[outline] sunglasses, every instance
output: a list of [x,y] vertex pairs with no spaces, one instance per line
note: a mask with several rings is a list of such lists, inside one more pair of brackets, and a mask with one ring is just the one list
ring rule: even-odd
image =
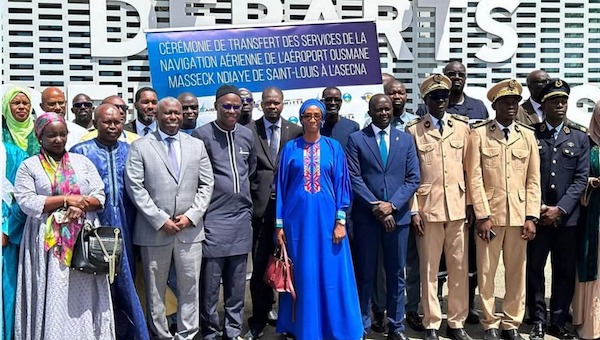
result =
[[184,105],[186,106],[182,106],[183,111],[193,110],[192,111],[198,110],[199,105]]
[[457,76],[461,78],[465,78],[466,77],[466,73],[462,72],[448,71],[450,72],[445,73],[446,76],[451,77],[457,77]]
[[249,104],[253,103],[253,98],[251,97],[244,97],[246,98],[242,98],[242,102],[245,103]]
[[228,111],[234,109],[232,110],[237,111],[241,109],[241,105],[225,104],[219,104],[223,109]]
[[122,104],[118,105],[114,104],[113,105],[125,112],[128,110],[128,105],[126,104]]
[[92,102],[76,102],[78,103],[73,103],[73,107],[76,108],[80,108],[84,107],[87,108],[91,108],[93,106]]
[[436,91],[429,94],[428,95],[429,99],[433,100],[434,101],[445,100],[449,98],[449,93],[445,91]]

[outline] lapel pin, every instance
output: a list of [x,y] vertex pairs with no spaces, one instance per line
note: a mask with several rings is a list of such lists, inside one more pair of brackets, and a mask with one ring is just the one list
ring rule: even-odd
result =
[[424,128],[429,128],[431,125],[432,124],[428,121],[426,121],[424,125],[426,127]]
[[544,132],[546,129],[546,124],[542,124],[540,127],[540,132]]
[[567,146],[572,147],[574,147],[574,143],[573,142],[569,142],[568,141]]
[[563,131],[567,134],[569,134],[570,133],[570,129],[568,127],[564,126],[563,129]]

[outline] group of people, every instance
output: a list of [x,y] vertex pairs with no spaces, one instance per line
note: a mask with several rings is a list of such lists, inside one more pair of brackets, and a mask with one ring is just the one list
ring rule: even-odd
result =
[[[267,324],[275,321],[278,332],[295,339],[362,339],[370,332],[386,332],[389,340],[406,339],[404,322],[430,340],[437,340],[442,321],[440,298],[443,283],[448,281],[447,338],[469,340],[464,323],[482,323],[485,340],[520,340],[519,328],[527,311],[532,327],[530,339],[543,339],[546,333],[567,340],[578,338],[566,325],[572,307],[572,322],[581,339],[600,338],[600,284],[598,277],[600,194],[600,103],[594,110],[589,130],[566,119],[569,84],[537,69],[526,78],[531,97],[520,106],[522,86],[515,78],[502,81],[490,88],[488,97],[497,115],[490,120],[484,103],[463,93],[467,72],[460,62],[450,62],[441,73],[428,76],[419,87],[424,102],[413,115],[405,110],[407,92],[403,82],[384,74],[384,92],[369,99],[368,122],[364,128],[340,115],[343,94],[336,86],[323,89],[322,98],[305,100],[298,113],[301,127],[283,119],[284,93],[275,86],[262,90],[262,118],[252,120],[254,101],[251,91],[224,84],[215,93],[216,121],[197,127],[198,99],[191,93],[159,99],[153,88],[143,87],[135,93],[136,120],[125,123],[128,106],[119,96],[106,97],[97,108],[85,93],[73,97],[74,122],[65,120],[66,101],[61,89],[49,88],[42,93],[41,115],[34,114],[28,89],[16,87],[5,93],[2,104],[3,152],[7,169],[3,183],[3,339],[152,339],[260,339]],[[106,277],[70,269],[75,240],[85,221],[122,228],[124,244],[122,268],[111,285]],[[281,292],[276,312],[274,290],[262,280],[271,255],[284,246],[294,264],[295,297]],[[504,262],[506,292],[500,314],[495,313],[494,279],[501,254]],[[252,311],[246,333],[242,331],[248,253],[254,265],[250,285]],[[552,290],[548,316],[544,288],[544,266],[550,253],[552,257]],[[473,300],[478,285],[483,315],[479,317]],[[222,286],[225,317],[221,320],[217,311]],[[176,296],[176,313],[170,313],[169,293]]]

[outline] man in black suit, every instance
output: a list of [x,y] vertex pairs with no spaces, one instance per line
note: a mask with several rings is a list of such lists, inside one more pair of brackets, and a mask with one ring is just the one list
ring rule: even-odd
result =
[[302,128],[280,117],[283,109],[283,94],[280,88],[274,87],[268,87],[262,93],[261,107],[265,116],[247,125],[255,134],[257,160],[256,175],[251,187],[252,198],[254,207],[253,224],[253,273],[250,283],[250,287],[253,309],[252,317],[248,320],[250,329],[245,336],[245,340],[252,340],[260,338],[274,301],[273,289],[262,280],[267,264],[269,256],[274,250],[273,233],[274,235],[275,219],[274,174],[277,167],[279,152],[286,143],[302,134]]
[[542,122],[544,119],[544,115],[541,107],[541,103],[536,102],[540,92],[545,85],[549,83],[550,78],[547,72],[543,70],[534,70],[528,74],[526,81],[527,82],[527,86],[530,92],[530,98],[525,101],[520,105],[519,110],[515,118],[519,122],[529,125]]
[[158,99],[156,91],[150,87],[141,87],[135,94],[135,101],[134,106],[136,110],[138,118],[124,125],[124,130],[135,133],[142,137],[148,134],[156,131],[157,126],[156,119]]
[[[529,338],[535,340],[544,339],[547,324],[549,334],[562,340],[574,340],[578,337],[565,327],[566,321],[574,292],[576,265],[576,228],[579,216],[579,200],[587,185],[589,168],[589,142],[586,128],[569,121],[566,118],[568,96],[570,91],[568,83],[556,78],[543,87],[536,99],[541,105],[545,118],[542,122],[534,125],[540,153],[542,204],[537,236],[527,244],[527,306],[534,325]],[[550,303],[550,320],[547,319],[544,285],[545,286],[544,268],[550,251],[552,262],[552,287]]]

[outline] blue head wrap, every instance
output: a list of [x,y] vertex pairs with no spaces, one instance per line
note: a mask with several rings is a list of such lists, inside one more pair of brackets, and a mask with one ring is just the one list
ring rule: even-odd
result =
[[300,108],[299,113],[299,115],[300,119],[301,119],[306,109],[311,106],[317,106],[321,112],[322,114],[322,121],[325,121],[326,112],[326,108],[325,106],[320,100],[316,99],[309,99],[305,101],[304,101]]

